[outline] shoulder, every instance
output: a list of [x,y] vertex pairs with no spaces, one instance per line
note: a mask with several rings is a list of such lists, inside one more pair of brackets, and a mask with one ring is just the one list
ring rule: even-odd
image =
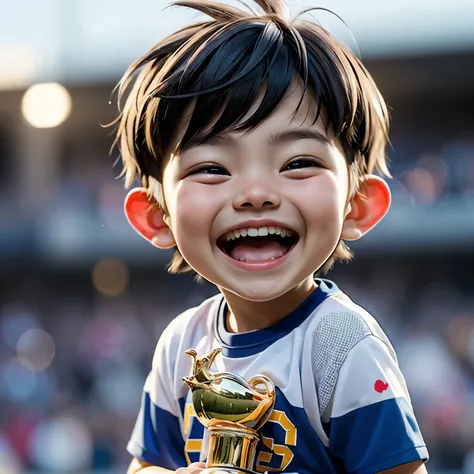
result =
[[221,295],[216,295],[204,301],[199,305],[186,310],[174,318],[164,329],[157,343],[154,354],[154,365],[163,361],[163,357],[167,358],[169,363],[176,359],[177,355],[181,352],[181,347],[187,344],[193,345],[198,340],[207,335],[212,331],[215,314],[222,299]]
[[385,344],[395,358],[395,353],[387,336],[377,321],[375,317],[362,307],[351,300],[346,294],[339,290],[335,292],[325,301],[317,315],[313,320],[310,328],[313,357],[344,357],[356,345],[367,336],[373,336]]

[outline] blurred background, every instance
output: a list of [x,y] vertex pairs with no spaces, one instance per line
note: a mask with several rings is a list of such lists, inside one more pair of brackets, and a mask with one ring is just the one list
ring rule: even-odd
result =
[[[164,35],[200,16],[182,9],[167,9],[165,0],[18,0],[11,2],[0,0],[0,472],[4,474],[33,473],[124,473],[130,460],[125,447],[137,414],[143,384],[157,338],[171,317],[215,292],[211,285],[194,283],[188,276],[170,276],[164,271],[170,255],[152,248],[129,228],[121,209],[125,193],[114,153],[108,156],[113,137],[101,126],[116,117],[117,109],[112,89],[128,65]],[[312,15],[361,54],[392,110],[393,123],[391,148],[393,208],[383,223],[357,244],[354,263],[337,266],[328,276],[378,318],[395,345],[410,388],[417,415],[431,453],[430,473],[474,474],[474,172],[474,2],[470,0],[428,0],[387,2],[339,0],[288,2],[293,13],[307,6],[328,7],[344,18],[349,29],[334,17],[321,11]]]

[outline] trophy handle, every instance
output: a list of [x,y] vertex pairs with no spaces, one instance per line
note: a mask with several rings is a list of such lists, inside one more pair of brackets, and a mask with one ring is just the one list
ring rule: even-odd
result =
[[[260,374],[249,379],[248,384],[263,397],[254,413],[252,415],[253,420],[258,420],[256,425],[252,427],[256,430],[259,430],[267,421],[271,414],[276,400],[275,386],[271,379],[264,375]],[[258,388],[258,385],[264,385],[265,389]]]
[[[248,380],[248,384],[258,392],[263,395],[265,395],[272,399],[276,398],[275,397],[275,388],[274,384],[271,379],[264,375],[260,374],[255,376]],[[258,385],[264,385],[265,389],[258,388]]]

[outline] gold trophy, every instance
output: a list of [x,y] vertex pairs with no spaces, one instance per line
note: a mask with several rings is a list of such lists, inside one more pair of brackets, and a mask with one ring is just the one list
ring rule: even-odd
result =
[[235,474],[252,473],[259,436],[257,432],[269,418],[275,403],[275,388],[273,382],[264,375],[257,375],[247,381],[239,375],[225,372],[210,372],[213,362],[222,349],[217,348],[204,358],[198,360],[196,350],[190,349],[185,352],[193,357],[193,374],[182,379],[191,387],[194,410],[197,418],[209,430],[209,450],[205,474]]

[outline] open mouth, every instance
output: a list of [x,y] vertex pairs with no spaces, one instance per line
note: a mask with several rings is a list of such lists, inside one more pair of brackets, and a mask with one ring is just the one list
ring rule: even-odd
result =
[[263,262],[275,260],[282,257],[294,248],[299,239],[298,233],[288,228],[269,226],[255,228],[243,228],[227,232],[217,239],[217,245],[220,250],[235,260],[242,262]]

